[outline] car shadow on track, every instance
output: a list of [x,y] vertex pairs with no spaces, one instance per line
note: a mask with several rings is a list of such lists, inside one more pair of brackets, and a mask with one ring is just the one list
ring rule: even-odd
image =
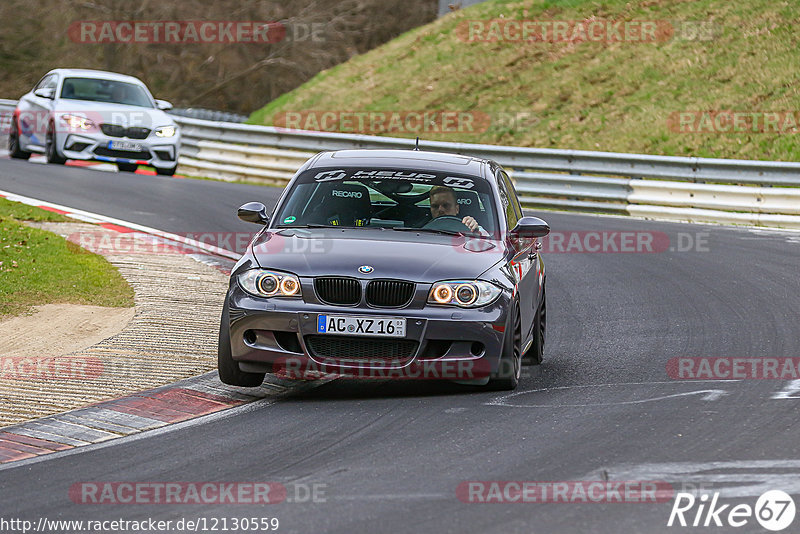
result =
[[[490,397],[506,393],[491,390],[483,386],[460,384],[443,380],[403,380],[339,378],[316,388],[302,391],[290,395],[286,400],[295,401],[343,400],[401,398],[459,396],[480,394]],[[519,388],[526,388],[537,380],[542,371],[539,366],[523,367],[523,373]]]

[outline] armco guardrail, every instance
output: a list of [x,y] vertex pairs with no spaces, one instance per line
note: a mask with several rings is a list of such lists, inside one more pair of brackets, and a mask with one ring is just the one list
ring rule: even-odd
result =
[[[642,217],[704,222],[800,228],[800,163],[678,157],[581,151],[526,148],[471,144],[423,141],[422,149],[457,153],[495,160],[511,172],[523,203],[532,207],[623,213]],[[209,174],[228,179],[248,178],[266,179],[274,183],[285,183],[292,165],[299,167],[313,152],[353,148],[412,148],[416,142],[412,139],[307,131],[299,131],[270,127],[212,122],[179,117],[185,147],[180,161],[183,172]]]
[[247,116],[234,113],[214,110],[210,110],[202,108],[175,108],[169,111],[170,114],[185,117],[214,121],[238,123],[244,123],[248,118]]
[[15,100],[0,99],[0,135],[6,135],[10,128],[12,113],[16,106],[17,101]]
[[[495,160],[509,170],[524,204],[533,207],[630,214],[641,217],[688,221],[795,228],[800,230],[800,163],[679,157],[454,143],[422,140],[423,150],[450,152]],[[179,173],[230,180],[247,180],[284,185],[307,158],[320,151],[359,148],[413,148],[415,141],[411,139],[296,130],[203,120],[175,115],[183,133]],[[11,105],[16,102],[0,100],[0,114]]]

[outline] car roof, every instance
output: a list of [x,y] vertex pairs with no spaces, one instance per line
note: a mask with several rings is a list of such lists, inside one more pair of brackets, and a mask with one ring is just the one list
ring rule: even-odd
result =
[[484,177],[483,167],[489,163],[487,160],[457,154],[427,151],[379,149],[348,149],[321,153],[311,162],[308,168],[333,167],[369,167],[408,168],[413,166],[413,169],[468,174],[478,177]]
[[48,74],[56,73],[65,76],[69,76],[87,78],[93,78],[114,80],[145,85],[142,81],[135,77],[123,74],[106,71],[87,69],[68,69],[60,68],[50,71]]

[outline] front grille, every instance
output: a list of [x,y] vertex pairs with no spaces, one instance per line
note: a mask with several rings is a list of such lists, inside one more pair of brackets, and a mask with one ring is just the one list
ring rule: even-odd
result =
[[142,127],[129,127],[127,130],[127,137],[133,139],[146,139],[150,133],[150,129]]
[[361,286],[358,280],[352,278],[336,277],[321,277],[315,279],[314,284],[316,293],[320,300],[328,304],[343,305],[354,305],[359,303],[361,299]]
[[309,335],[304,338],[311,355],[316,358],[325,359],[366,361],[374,360],[381,361],[407,360],[413,357],[418,347],[418,341],[403,339],[382,339],[359,337],[322,335]]
[[368,304],[378,307],[402,307],[410,302],[414,295],[415,285],[411,282],[395,280],[373,280],[367,285],[366,292],[366,299]]
[[114,137],[124,137],[126,128],[120,125],[108,124],[100,124],[101,131],[106,135]]
[[133,139],[146,139],[150,133],[150,129],[142,127],[131,127],[127,128],[123,126],[114,124],[107,124],[103,123],[100,126],[102,132],[106,135],[113,137],[127,137]]
[[132,151],[114,150],[102,146],[94,149],[95,154],[100,156],[113,157],[147,160],[151,158],[151,155],[149,151],[140,151],[136,152]]

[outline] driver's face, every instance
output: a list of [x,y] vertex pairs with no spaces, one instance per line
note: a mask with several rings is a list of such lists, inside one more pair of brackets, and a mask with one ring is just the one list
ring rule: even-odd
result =
[[438,193],[433,195],[430,200],[430,206],[433,219],[434,218],[445,216],[455,216],[458,214],[459,208],[453,195],[448,194],[446,193]]

